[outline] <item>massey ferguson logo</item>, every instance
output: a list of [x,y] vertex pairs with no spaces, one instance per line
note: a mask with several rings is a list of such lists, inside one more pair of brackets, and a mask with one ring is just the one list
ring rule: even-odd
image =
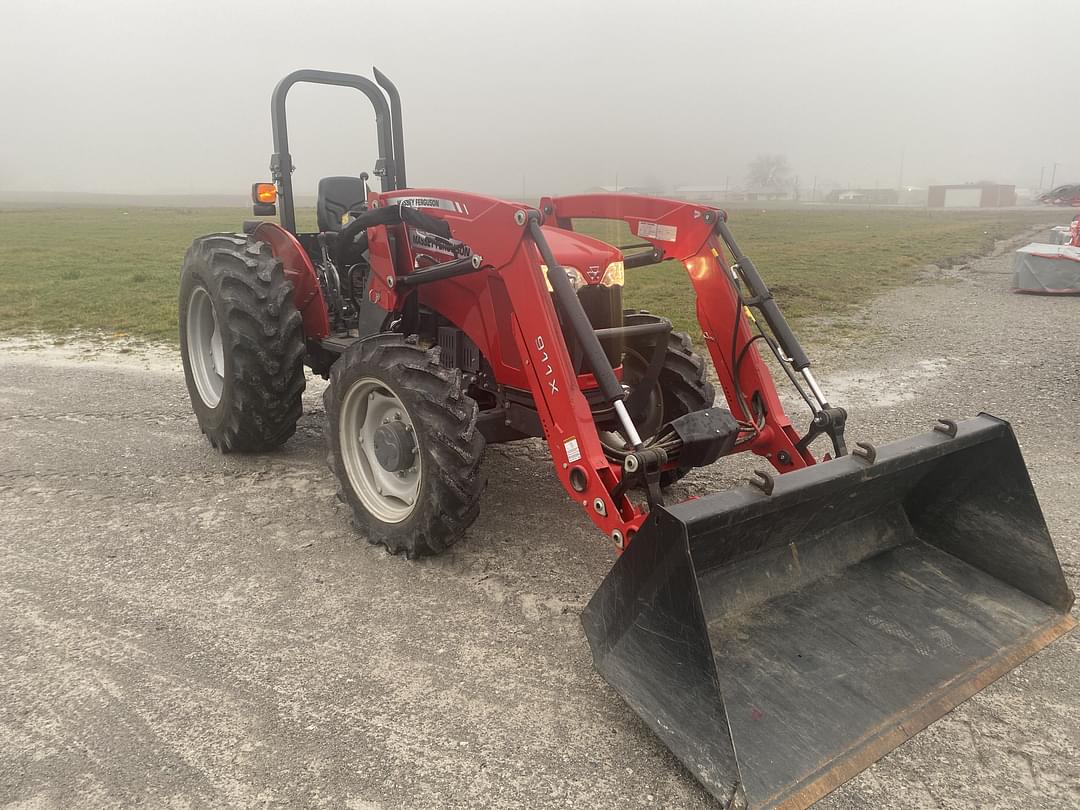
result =
[[546,350],[544,339],[540,336],[535,337],[535,345],[541,354],[540,361],[540,366],[544,375],[547,379],[552,394],[556,394],[559,390],[554,375],[553,366],[551,365],[549,355]]
[[600,280],[601,276],[601,271],[599,266],[591,266],[587,268],[587,274],[588,278],[591,283],[595,283]]
[[447,238],[418,229],[410,231],[410,242],[416,248],[432,252],[440,253],[460,258],[471,255],[472,251],[469,246],[457,240]]
[[459,213],[468,216],[468,209],[465,204],[457,201],[440,198],[428,197],[402,197],[400,198],[391,198],[390,201],[404,207],[421,208],[431,208]]
[[415,197],[411,198],[404,198],[400,200],[400,205],[410,207],[419,207],[440,208],[443,201],[436,198],[430,198]]

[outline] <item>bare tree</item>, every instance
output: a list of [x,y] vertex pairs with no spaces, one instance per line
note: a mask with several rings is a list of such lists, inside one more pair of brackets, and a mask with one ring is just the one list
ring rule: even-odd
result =
[[790,186],[789,174],[790,168],[786,156],[779,154],[760,154],[750,164],[749,168],[748,181],[752,188],[764,190],[776,190],[785,189]]

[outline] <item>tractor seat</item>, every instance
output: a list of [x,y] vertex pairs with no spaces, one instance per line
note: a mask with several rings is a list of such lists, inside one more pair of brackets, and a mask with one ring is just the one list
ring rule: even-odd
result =
[[350,176],[334,176],[322,178],[319,182],[317,196],[317,222],[320,232],[327,231],[337,232],[341,230],[346,213],[351,210],[358,210],[361,205],[366,202],[366,184],[364,179]]

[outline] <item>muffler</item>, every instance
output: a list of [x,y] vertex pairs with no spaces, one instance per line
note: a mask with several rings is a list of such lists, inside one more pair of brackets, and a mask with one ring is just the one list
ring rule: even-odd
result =
[[729,808],[802,808],[812,804],[1075,625],[1069,611],[1073,601],[1013,432],[1007,422],[983,414],[960,423],[944,422],[933,431],[770,479],[764,490],[746,486],[654,511],[587,605],[582,619],[598,670],[719,802]]

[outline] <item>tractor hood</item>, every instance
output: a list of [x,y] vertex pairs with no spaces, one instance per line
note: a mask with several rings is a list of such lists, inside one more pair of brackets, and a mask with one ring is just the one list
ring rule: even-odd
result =
[[[617,248],[600,240],[577,232],[555,227],[545,226],[542,230],[555,258],[572,273],[575,269],[586,285],[598,285],[604,280],[605,274],[611,265],[622,262],[622,254]],[[610,283],[622,284],[622,270],[619,264],[617,281],[608,276]]]

